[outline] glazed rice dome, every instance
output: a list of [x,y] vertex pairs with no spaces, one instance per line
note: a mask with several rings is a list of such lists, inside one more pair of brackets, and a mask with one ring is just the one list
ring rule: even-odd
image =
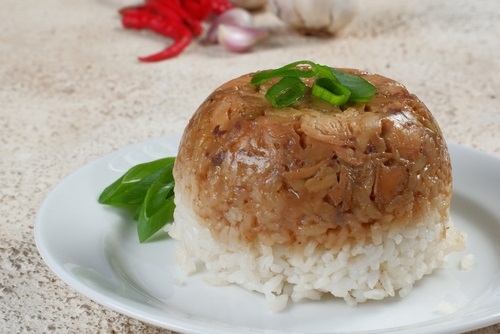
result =
[[275,81],[256,87],[249,84],[252,74],[237,78],[221,86],[206,99],[189,122],[181,141],[174,171],[176,202],[175,222],[169,228],[170,236],[179,240],[178,259],[188,272],[195,271],[197,264],[204,263],[216,283],[234,283],[265,294],[273,309],[283,308],[288,300],[317,299],[325,292],[342,298],[350,304],[407,293],[414,282],[440,265],[448,252],[463,248],[463,236],[452,227],[449,216],[452,185],[450,158],[439,126],[427,108],[401,84],[382,76],[351,70],[343,70],[363,77],[377,87],[378,92],[368,103],[350,103],[340,108],[308,95],[290,107],[276,109],[264,98],[264,93]]

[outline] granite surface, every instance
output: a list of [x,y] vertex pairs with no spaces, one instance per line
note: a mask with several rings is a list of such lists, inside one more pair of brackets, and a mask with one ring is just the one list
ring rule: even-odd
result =
[[[270,37],[250,53],[232,54],[217,46],[205,46],[195,40],[179,58],[153,64],[140,64],[135,58],[164,48],[167,39],[146,32],[128,31],[121,28],[117,9],[129,2],[114,0],[3,0],[0,13],[0,181],[0,333],[166,333],[170,332],[141,322],[105,308],[76,292],[51,272],[40,256],[34,242],[33,231],[37,212],[47,194],[64,178],[87,163],[123,147],[182,130],[195,109],[214,88],[233,77],[255,70],[275,67],[300,59],[310,59],[320,63],[341,67],[354,67],[380,73],[402,82],[425,102],[435,115],[448,141],[458,143],[500,158],[500,2],[496,0],[467,1],[463,0],[362,1],[353,22],[335,38],[304,37],[290,30],[269,13],[255,14],[256,25],[270,29]],[[500,333],[499,324],[473,332],[485,334]]]

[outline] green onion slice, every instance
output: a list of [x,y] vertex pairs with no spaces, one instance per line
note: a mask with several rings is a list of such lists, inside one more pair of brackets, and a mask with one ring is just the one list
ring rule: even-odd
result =
[[312,95],[320,98],[328,102],[333,105],[337,106],[341,106],[345,104],[348,100],[351,94],[350,90],[338,83],[328,78],[319,78],[313,86],[311,91]]
[[305,70],[285,68],[275,70],[260,72],[254,75],[251,80],[251,84],[255,86],[260,85],[268,81],[273,78],[280,77],[293,77],[300,78],[298,77],[307,78],[314,77],[315,73],[313,70]]
[[348,101],[361,102],[366,102],[370,100],[377,91],[376,87],[363,78],[359,76],[347,73],[331,68],[331,71],[335,76],[340,84],[344,86],[352,92]]
[[[297,61],[274,70],[260,72],[254,75],[251,80],[251,84],[256,86],[264,83],[273,78],[280,77],[294,77],[309,78],[317,75],[316,67],[319,66],[311,61],[303,60],[301,61]],[[310,65],[312,69],[299,69],[296,67],[300,65]]]
[[288,106],[292,104],[305,95],[306,86],[299,78],[295,77],[285,77],[274,85],[270,87],[265,96],[268,101],[276,108],[283,108]]
[[314,68],[317,78],[319,79],[323,78],[327,78],[333,81],[338,82],[337,78],[336,77],[333,73],[330,67],[321,65],[316,65],[315,70]]

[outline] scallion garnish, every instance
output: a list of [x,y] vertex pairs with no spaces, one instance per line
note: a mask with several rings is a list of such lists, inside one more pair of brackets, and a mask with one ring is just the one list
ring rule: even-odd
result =
[[317,80],[312,87],[311,91],[313,95],[322,99],[333,105],[340,106],[345,104],[348,100],[351,94],[351,91],[341,84],[330,79],[325,77],[317,79]]
[[[311,91],[312,95],[322,99],[335,106],[342,106],[348,102],[366,102],[370,100],[377,91],[376,87],[363,78],[359,76],[344,72],[306,60],[302,60],[284,66],[275,70],[260,72],[254,75],[251,80],[251,84],[256,86],[260,85],[274,78],[284,78],[269,88],[265,98],[275,107],[282,108],[289,106],[304,96],[307,88],[304,83],[303,90],[298,83],[303,78],[309,78],[316,77],[316,80],[312,86]],[[309,65],[309,67],[299,67],[299,65]]]
[[271,87],[269,89],[265,95],[267,99],[274,107],[278,108],[282,108],[292,104],[298,100],[302,96],[303,96],[306,89],[306,85],[297,77],[284,77],[277,83]]
[[370,100],[377,91],[376,87],[371,84],[366,80],[359,76],[344,72],[331,68],[331,71],[340,83],[342,85],[351,91],[351,94],[348,101],[361,102],[366,102]]
[[137,228],[139,240],[141,243],[147,240],[172,220],[175,207],[174,201],[174,193],[173,189],[175,184],[172,172],[175,160],[174,156],[140,164],[129,169],[125,174],[103,190],[98,199],[99,203],[119,207],[129,208],[135,212],[134,219],[139,221]]

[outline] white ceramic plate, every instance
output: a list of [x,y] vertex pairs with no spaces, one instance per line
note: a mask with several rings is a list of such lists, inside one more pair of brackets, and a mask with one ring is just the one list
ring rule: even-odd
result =
[[[138,163],[176,154],[179,136],[170,136],[135,145],[91,163],[62,181],[46,199],[38,214],[35,229],[35,237],[38,249],[49,267],[66,283],[84,295],[105,306],[124,314],[161,327],[188,333],[327,333],[350,332],[387,333],[461,332],[500,322],[500,161],[486,155],[455,145],[450,145],[454,171],[455,189],[451,215],[456,225],[468,234],[467,250],[449,257],[449,268],[438,271],[418,282],[409,296],[350,307],[343,302],[331,299],[317,302],[304,302],[289,306],[285,311],[274,313],[267,310],[264,296],[233,286],[215,287],[204,284],[202,274],[185,277],[176,266],[173,251],[175,243],[164,234],[156,235],[153,241],[140,245],[137,240],[135,225],[125,214],[115,209],[97,204],[97,199],[102,189],[120,176],[129,168]],[[459,270],[459,262],[467,253],[476,256],[472,271]],[[458,310],[450,315],[439,312],[440,306],[458,306]]]

